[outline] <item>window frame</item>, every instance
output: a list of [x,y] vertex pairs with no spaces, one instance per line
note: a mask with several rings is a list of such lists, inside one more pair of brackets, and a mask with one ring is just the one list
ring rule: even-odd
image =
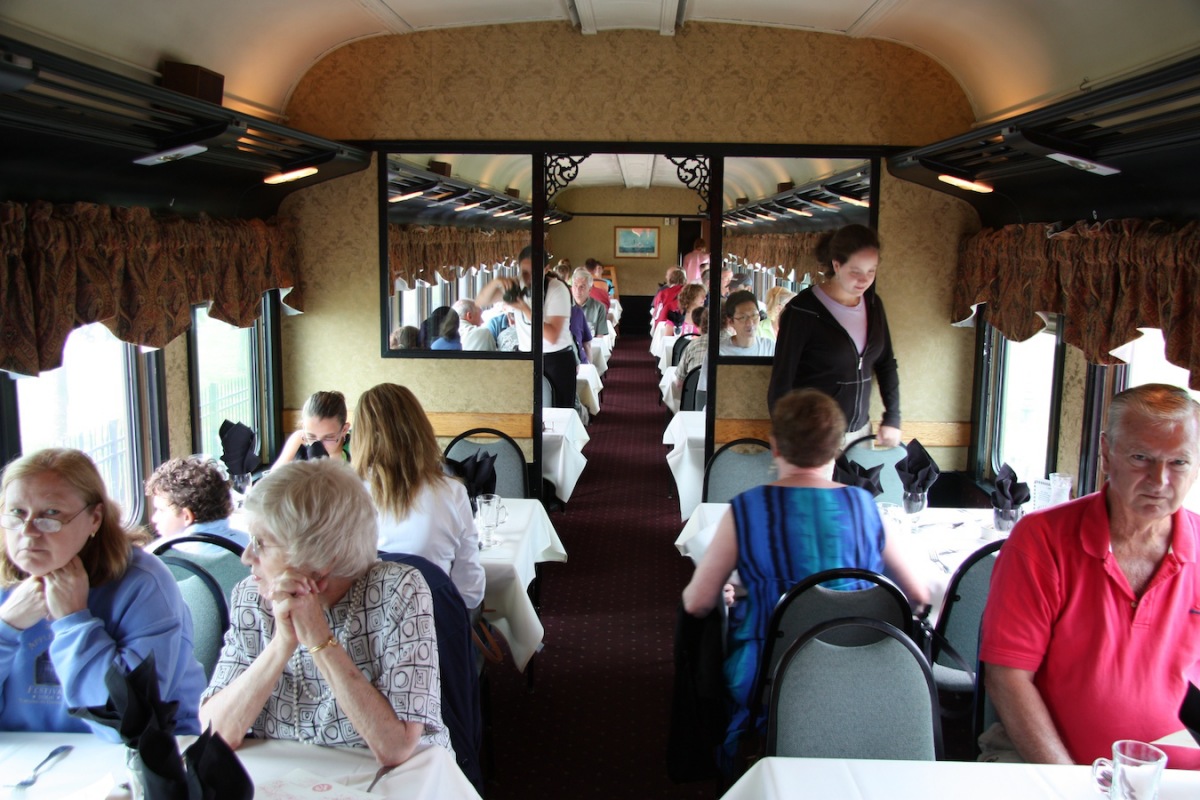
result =
[[[203,448],[199,388],[199,363],[200,359],[196,312],[199,308],[206,307],[208,303],[197,303],[190,306],[191,324],[186,333],[188,348],[188,388],[191,423],[191,452],[200,453]],[[256,417],[251,426],[260,432],[260,459],[264,445],[264,429],[263,376],[262,359],[263,318],[261,314],[254,325],[247,329],[251,332],[250,351],[251,386],[251,402]],[[220,456],[215,452],[214,457]]]

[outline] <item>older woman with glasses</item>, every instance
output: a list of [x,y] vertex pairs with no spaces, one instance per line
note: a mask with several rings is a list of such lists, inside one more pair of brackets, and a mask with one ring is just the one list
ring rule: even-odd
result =
[[318,391],[308,398],[302,410],[301,428],[290,435],[272,467],[277,467],[295,460],[303,460],[324,455],[349,461],[349,454],[346,448],[350,429],[347,405],[343,393],[335,391]]
[[376,514],[364,484],[349,467],[329,458],[290,464],[276,470],[253,488],[245,503],[251,540],[242,557],[253,573],[232,591],[230,627],[199,716],[236,749],[249,731],[256,737],[298,740],[317,745],[369,748],[383,766],[406,762],[420,744],[436,744],[451,749],[449,734],[442,721],[439,664],[430,590],[419,572],[403,564],[378,561]]
[[725,321],[731,332],[730,336],[721,340],[719,353],[723,356],[773,356],[775,344],[773,340],[756,336],[760,318],[757,300],[752,292],[742,290],[731,293],[726,300],[723,308]]
[[0,484],[6,545],[0,576],[0,730],[87,732],[89,728],[105,738],[115,739],[116,731],[70,717],[68,707],[103,706],[109,698],[104,679],[111,664],[131,670],[153,653],[163,700],[178,702],[177,732],[200,733],[196,704],[204,687],[204,672],[193,656],[191,618],[171,574],[158,559],[135,546],[137,536],[121,526],[119,507],[109,497],[100,474],[88,456],[76,450],[48,449],[23,456],[6,467]]

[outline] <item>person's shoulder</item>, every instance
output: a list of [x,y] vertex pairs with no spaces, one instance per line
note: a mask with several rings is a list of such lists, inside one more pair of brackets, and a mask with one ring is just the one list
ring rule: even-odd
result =
[[133,547],[124,575],[112,582],[111,591],[125,596],[141,595],[164,595],[168,597],[177,595],[176,581],[167,565],[157,556],[138,547]]

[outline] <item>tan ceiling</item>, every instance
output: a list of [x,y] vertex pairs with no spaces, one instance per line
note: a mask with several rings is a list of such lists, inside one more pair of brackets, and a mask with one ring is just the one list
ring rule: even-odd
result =
[[448,27],[544,21],[570,21],[578,28],[562,35],[590,35],[621,28],[650,29],[671,36],[678,25],[696,21],[785,27],[888,40],[921,50],[939,62],[960,82],[980,121],[1001,118],[1110,80],[1200,52],[1200,2],[1192,0],[1010,0],[628,0],[5,0],[0,9],[0,32],[63,52],[64,45],[126,63],[129,72],[150,77],[163,57],[203,65],[226,76],[226,104],[260,115],[279,114],[300,77],[327,52],[357,39]]

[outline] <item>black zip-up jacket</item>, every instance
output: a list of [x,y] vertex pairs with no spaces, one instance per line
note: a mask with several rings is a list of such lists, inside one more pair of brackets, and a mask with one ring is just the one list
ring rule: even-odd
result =
[[865,351],[860,357],[851,337],[815,295],[811,287],[798,294],[781,312],[767,403],[772,409],[776,400],[794,388],[815,388],[828,394],[838,402],[846,417],[849,431],[857,431],[869,422],[872,373],[878,378],[884,409],[882,425],[900,428],[900,405],[898,371],[882,302],[871,290],[862,297],[867,306],[868,325]]

